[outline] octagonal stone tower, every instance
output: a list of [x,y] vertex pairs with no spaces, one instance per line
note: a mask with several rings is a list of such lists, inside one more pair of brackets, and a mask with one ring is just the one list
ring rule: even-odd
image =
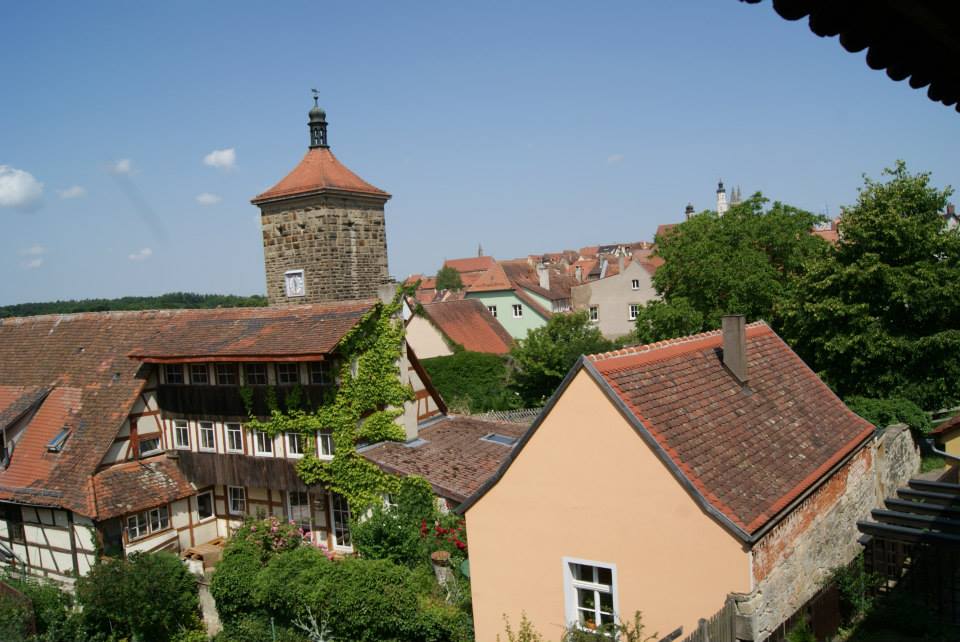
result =
[[267,294],[270,305],[370,298],[377,296],[378,287],[389,281],[384,213],[384,206],[390,195],[363,180],[338,161],[328,147],[326,116],[316,102],[309,114],[310,142],[309,150],[298,166],[276,185],[252,199],[252,203],[260,208]]

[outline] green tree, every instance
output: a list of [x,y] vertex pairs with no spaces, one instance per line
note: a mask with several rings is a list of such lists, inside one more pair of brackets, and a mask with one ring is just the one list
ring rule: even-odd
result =
[[644,344],[697,333],[704,329],[704,315],[694,307],[686,297],[678,296],[668,302],[661,300],[653,300],[642,306],[638,313],[636,323],[636,333],[638,341]]
[[471,413],[476,413],[494,410],[506,410],[519,407],[520,401],[516,394],[507,389],[509,370],[505,357],[500,355],[467,351],[458,351],[451,355],[425,359],[420,361],[430,376],[432,382],[451,409]]
[[437,517],[432,490],[428,482],[419,477],[411,476],[402,479],[395,497],[396,505],[388,508],[381,505],[375,506],[369,515],[356,517],[351,526],[352,541],[357,550],[365,559],[386,559],[406,566],[413,567],[427,562],[426,548],[420,534],[422,524],[433,524]]
[[902,398],[875,399],[856,396],[852,396],[844,399],[845,404],[856,413],[880,428],[900,423],[905,424],[919,433],[929,433],[933,427],[930,417],[921,408],[911,401]]
[[[772,320],[776,303],[786,292],[792,276],[802,273],[807,261],[826,252],[828,244],[809,230],[823,218],[800,209],[775,201],[767,208],[768,199],[757,193],[733,207],[722,217],[712,212],[701,213],[674,227],[669,233],[657,237],[657,252],[665,261],[654,276],[654,286],[669,304],[682,297],[689,303],[682,303],[681,314],[685,322],[671,328],[669,324],[664,328],[689,333],[694,318],[685,312],[691,308],[703,316],[702,326],[693,331],[719,327],[722,315],[730,313],[745,314],[749,320],[765,319]],[[663,320],[671,310],[655,309],[657,320]]]
[[570,369],[581,355],[609,351],[615,344],[602,336],[598,328],[592,324],[586,311],[582,310],[574,313],[553,315],[544,326],[530,330],[525,338],[517,342],[511,351],[515,367],[510,386],[520,397],[525,404],[533,406],[542,404],[556,389]]
[[952,190],[933,187],[928,173],[911,174],[902,161],[884,171],[885,181],[877,182],[865,177],[856,204],[843,213],[838,246],[811,263],[807,272],[798,277],[791,297],[786,298],[781,309],[783,336],[806,361],[844,397],[854,395],[876,398],[903,397],[928,410],[959,401],[960,397],[954,384],[960,377],[960,233],[947,229],[940,215]]
[[440,268],[436,275],[436,290],[449,290],[458,291],[464,288],[460,273],[455,269],[449,266],[445,266]]

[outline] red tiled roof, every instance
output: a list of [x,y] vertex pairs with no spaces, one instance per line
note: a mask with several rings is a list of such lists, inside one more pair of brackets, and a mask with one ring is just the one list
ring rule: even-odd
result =
[[655,234],[655,238],[663,238],[667,234],[673,230],[679,224],[662,224],[658,226]]
[[512,447],[481,440],[486,434],[495,433],[519,439],[527,429],[526,425],[481,420],[462,416],[451,416],[433,423],[419,431],[419,438],[426,442],[414,448],[395,442],[383,442],[363,452],[363,456],[390,473],[422,476],[432,485],[436,493],[457,502],[465,500],[491,478],[512,451]]
[[479,256],[477,257],[471,257],[455,259],[451,259],[444,261],[444,267],[449,267],[454,269],[461,273],[468,272],[486,271],[492,267],[497,263],[492,256]]
[[759,322],[747,326],[748,385],[742,386],[723,366],[719,351],[723,342],[719,331],[589,357],[599,374],[706,501],[749,535],[756,532],[874,433],[874,426],[853,413],[766,324]]
[[46,386],[0,386],[0,429],[5,429],[25,415],[29,410],[37,405],[49,392],[50,388]]
[[428,317],[448,339],[463,346],[468,351],[502,354],[509,352],[513,339],[487,309],[481,301],[476,299],[462,299],[464,300],[440,302],[424,305],[423,309]]
[[390,195],[363,180],[343,165],[328,148],[311,148],[294,170],[273,187],[255,197],[251,202],[255,204],[297,196],[327,191],[352,193],[376,197],[385,200],[389,199]]
[[143,460],[128,462],[108,467],[96,474],[93,480],[99,519],[106,519],[140,511],[163,504],[168,503],[193,495],[196,491],[175,463],[163,453]]
[[515,286],[524,288],[547,299],[552,301],[556,300],[569,299],[571,295],[570,288],[579,284],[574,277],[569,276],[563,271],[556,267],[546,267],[549,274],[549,288],[540,287],[538,271],[525,260],[519,260],[503,261],[499,263]]
[[241,308],[169,311],[167,323],[155,333],[145,333],[140,343],[128,353],[131,357],[148,362],[181,361],[225,361],[294,358],[325,355],[331,352],[343,337],[377,302],[369,300],[262,308]]
[[960,413],[948,419],[936,427],[930,434],[939,435],[951,432],[956,428],[960,427]]
[[513,290],[513,285],[500,264],[494,263],[491,267],[469,283],[469,285],[465,279],[464,284],[468,292],[483,292],[490,291]]

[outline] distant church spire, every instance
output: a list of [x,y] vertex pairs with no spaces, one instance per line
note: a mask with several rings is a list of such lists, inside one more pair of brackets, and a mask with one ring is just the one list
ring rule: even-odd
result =
[[312,89],[314,102],[314,106],[309,112],[310,145],[310,149],[319,148],[328,148],[327,129],[327,124],[325,111],[318,106],[318,99],[319,93],[317,89]]
[[694,214],[695,210],[694,211],[694,207],[691,202],[690,204],[689,201],[685,208],[685,217],[688,221]]
[[733,188],[731,195],[730,204],[735,205],[740,204],[742,201],[741,189],[739,185]]
[[721,178],[718,183],[717,193],[717,212],[720,217],[728,210],[726,192]]
[[482,245],[482,243],[478,243],[478,252],[477,256],[480,257],[484,256]]

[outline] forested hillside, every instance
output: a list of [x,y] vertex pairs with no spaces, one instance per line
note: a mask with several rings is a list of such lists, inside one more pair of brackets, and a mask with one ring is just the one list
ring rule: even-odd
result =
[[159,309],[237,307],[261,307],[267,304],[266,296],[256,295],[248,296],[178,292],[173,292],[155,296],[130,296],[112,299],[89,299],[28,303],[0,306],[0,318],[62,313]]

